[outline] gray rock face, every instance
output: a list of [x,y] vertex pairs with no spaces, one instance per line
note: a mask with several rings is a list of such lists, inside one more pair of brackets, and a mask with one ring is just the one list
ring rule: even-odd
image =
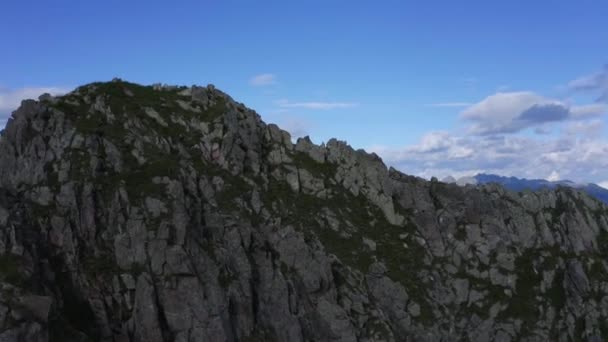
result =
[[63,96],[24,101],[11,118],[0,140],[0,341],[448,341],[471,340],[477,341],[608,340],[608,209],[599,202],[571,189],[514,193],[494,185],[460,187],[435,180],[429,182],[387,168],[376,155],[354,150],[344,142],[333,139],[319,147],[305,137],[292,144],[290,135],[275,125],[266,125],[257,114],[213,87],[140,86],[119,80],[89,84]]

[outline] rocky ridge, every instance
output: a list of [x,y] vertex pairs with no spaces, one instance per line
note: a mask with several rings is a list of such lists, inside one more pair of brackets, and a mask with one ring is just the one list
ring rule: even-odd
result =
[[118,80],[85,85],[62,97],[41,96],[39,101],[24,101],[0,136],[0,341],[476,341],[603,340],[608,338],[608,208],[574,188],[515,193],[496,185],[460,186],[412,177],[384,165],[380,158],[334,139],[320,146],[303,137],[294,144],[289,134],[212,86],[202,87],[144,86]]

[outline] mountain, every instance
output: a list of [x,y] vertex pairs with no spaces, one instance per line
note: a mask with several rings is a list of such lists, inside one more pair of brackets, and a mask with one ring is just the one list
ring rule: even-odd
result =
[[556,188],[560,186],[575,188],[580,190],[594,197],[607,204],[608,204],[608,190],[596,184],[590,183],[584,184],[580,184],[567,180],[551,181],[540,179],[522,179],[514,177],[506,177],[489,174],[478,174],[472,178],[474,178],[477,184],[497,183],[502,185],[507,189],[515,191],[531,190],[533,191],[545,188],[552,189]]
[[118,80],[84,85],[61,97],[41,96],[38,101],[27,100],[15,111],[0,139],[0,341],[479,341],[605,340],[608,336],[608,207],[583,192],[567,187],[515,194],[496,184],[465,187],[409,176],[385,166],[380,158],[335,139],[317,146],[305,137],[293,144],[290,135],[211,85],[204,87],[144,86]]

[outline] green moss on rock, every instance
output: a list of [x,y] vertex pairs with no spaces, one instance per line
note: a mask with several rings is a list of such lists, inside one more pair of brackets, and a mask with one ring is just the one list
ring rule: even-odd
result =
[[12,254],[5,254],[0,256],[0,278],[1,280],[14,285],[19,285],[23,283],[26,279],[26,275],[23,269],[23,265],[20,257]]

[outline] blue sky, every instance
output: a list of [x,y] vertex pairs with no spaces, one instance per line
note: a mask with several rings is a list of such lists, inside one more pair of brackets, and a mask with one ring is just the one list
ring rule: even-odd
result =
[[605,106],[608,101],[608,64],[608,1],[575,1],[246,1],[148,2],[140,1],[22,1],[3,4],[0,16],[3,49],[0,55],[0,116],[6,117],[23,97],[35,97],[44,90],[59,93],[85,83],[118,77],[138,83],[212,84],[259,112],[267,122],[275,122],[297,135],[309,134],[317,144],[332,137],[348,141],[352,146],[378,152],[386,162],[408,173],[426,177],[461,176],[482,172],[537,178],[564,178],[608,184],[608,132]]

